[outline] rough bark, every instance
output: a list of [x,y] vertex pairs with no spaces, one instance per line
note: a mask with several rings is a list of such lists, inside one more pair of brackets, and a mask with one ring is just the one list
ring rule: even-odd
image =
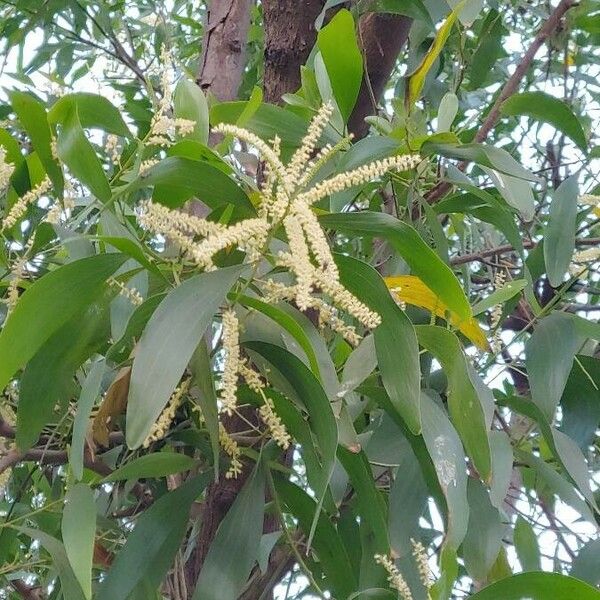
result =
[[245,64],[245,50],[250,21],[250,10],[255,0],[211,0],[208,16],[199,73],[197,83],[206,92],[212,94],[220,101],[226,101],[236,99]]
[[348,122],[349,131],[353,133],[357,139],[364,137],[368,131],[368,125],[364,122],[365,117],[374,114],[380,101],[386,85],[395,67],[399,54],[407,40],[412,22],[410,18],[398,15],[382,13],[367,13],[361,17],[359,24],[359,33],[365,64],[365,73],[357,102]]
[[300,86],[300,67],[305,63],[316,41],[315,21],[324,6],[324,0],[263,0],[262,5],[263,9],[265,41],[264,60],[264,97],[267,102],[280,103],[283,95],[297,90]]

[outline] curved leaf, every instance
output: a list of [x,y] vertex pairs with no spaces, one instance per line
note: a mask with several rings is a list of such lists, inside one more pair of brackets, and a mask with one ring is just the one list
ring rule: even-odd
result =
[[157,452],[141,456],[117,469],[103,479],[103,482],[130,480],[145,478],[159,478],[172,474],[190,470],[197,463],[192,458],[183,454],[171,452]]
[[211,474],[205,473],[187,481],[177,489],[162,496],[139,517],[124,546],[117,555],[110,570],[98,589],[97,600],[127,600],[134,589],[143,581],[154,587],[158,587],[169,568],[178,549],[187,528],[190,506],[211,480]]
[[194,276],[169,293],[152,315],[140,339],[133,364],[128,398],[126,439],[130,448],[136,448],[141,445],[172,394],[197,346],[231,287],[240,276],[243,267],[236,266]]
[[425,284],[441,298],[451,310],[455,311],[461,318],[466,319],[471,318],[471,311],[469,303],[459,282],[452,271],[424,241],[413,227],[387,214],[364,211],[365,212],[329,214],[320,217],[320,221],[324,226],[343,231],[385,238],[409,265],[413,273],[421,278]]
[[530,572],[516,575],[499,581],[470,596],[470,600],[523,600],[600,600],[600,592],[589,585],[577,579],[556,573]]
[[57,330],[100,295],[107,279],[128,259],[119,252],[89,257],[67,264],[43,276],[24,292],[0,333],[0,390],[4,388],[17,370],[22,367]]
[[527,116],[550,125],[570,138],[583,152],[587,152],[587,140],[582,125],[571,109],[565,102],[546,93],[539,91],[534,91],[511,95],[501,106],[502,115],[510,116]]

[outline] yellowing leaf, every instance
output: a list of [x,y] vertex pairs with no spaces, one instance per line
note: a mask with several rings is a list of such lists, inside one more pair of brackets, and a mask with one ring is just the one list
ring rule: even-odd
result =
[[462,319],[458,314],[450,310],[436,294],[422,282],[421,278],[411,275],[402,276],[386,277],[385,281],[393,296],[399,301],[426,309],[430,311],[437,316],[445,319],[482,350],[489,351],[489,344],[484,332],[475,318]]
[[419,98],[428,73],[441,52],[451,32],[452,28],[465,4],[465,0],[462,0],[450,13],[438,31],[433,43],[424,57],[418,68],[409,76],[406,94],[406,104],[409,111]]
[[125,412],[131,374],[131,367],[128,366],[121,369],[107,391],[104,399],[93,421],[92,428],[94,441],[107,447],[109,443],[110,423],[115,417]]

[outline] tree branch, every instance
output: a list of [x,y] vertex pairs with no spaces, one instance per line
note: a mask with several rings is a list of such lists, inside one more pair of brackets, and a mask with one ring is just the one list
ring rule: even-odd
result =
[[[538,51],[552,33],[559,28],[562,19],[566,12],[577,4],[576,0],[562,0],[554,10],[537,34],[512,75],[501,90],[484,121],[474,137],[474,141],[480,143],[487,139],[488,135],[497,123],[500,117],[502,104],[518,90],[519,85],[529,68]],[[435,186],[426,194],[425,198],[429,204],[435,203],[445,196],[452,187],[450,183],[443,181]],[[460,162],[459,167],[463,171],[468,163]]]

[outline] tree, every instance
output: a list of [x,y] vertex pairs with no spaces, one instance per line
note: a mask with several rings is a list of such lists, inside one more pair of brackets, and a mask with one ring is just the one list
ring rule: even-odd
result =
[[0,490],[0,597],[67,600],[351,598],[591,599],[600,597],[597,487],[600,410],[598,299],[600,184],[595,180],[599,4],[591,0],[532,3],[523,0],[442,2],[218,0],[199,2],[28,1],[2,3],[0,36],[5,52],[0,138],[2,305],[0,337]]

